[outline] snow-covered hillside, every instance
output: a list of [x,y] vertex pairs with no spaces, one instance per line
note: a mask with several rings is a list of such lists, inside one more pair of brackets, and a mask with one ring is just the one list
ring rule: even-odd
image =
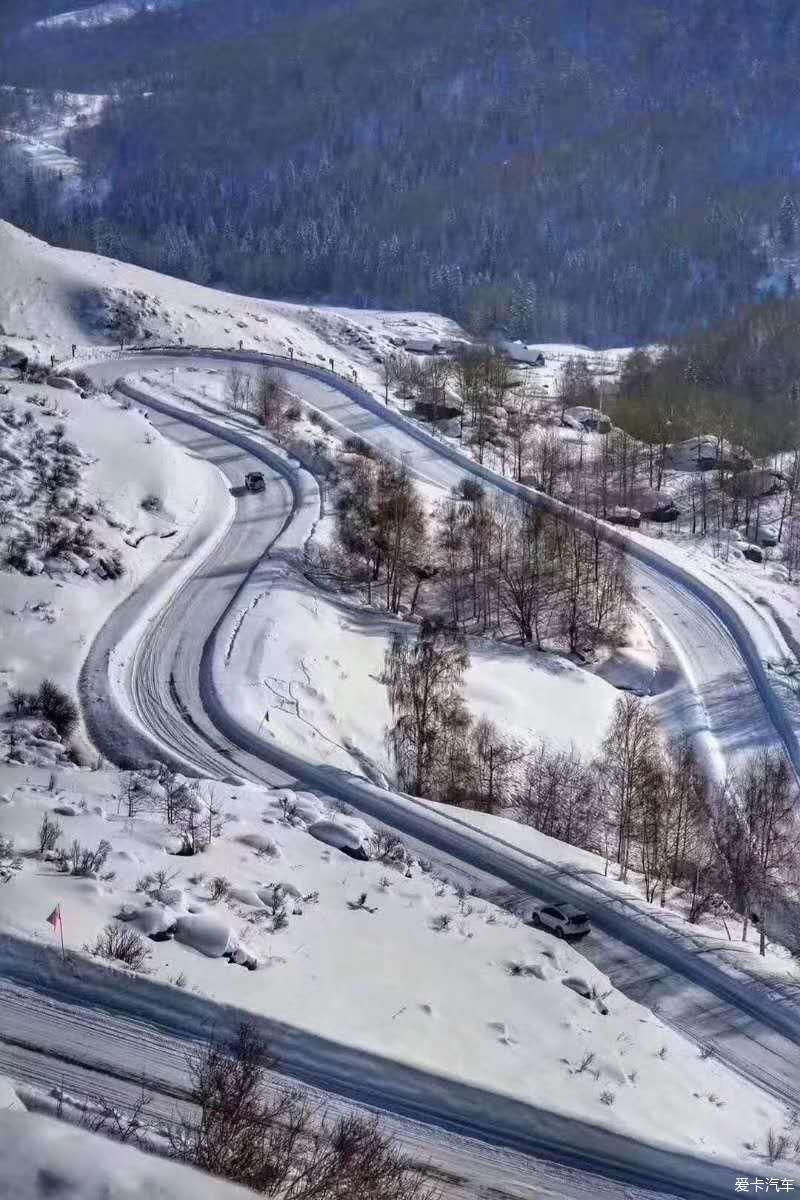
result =
[[20,103],[20,111],[15,117],[13,129],[0,129],[0,142],[7,140],[28,157],[36,169],[58,174],[64,184],[65,197],[69,196],[70,190],[79,186],[82,165],[68,150],[69,136],[76,130],[88,128],[97,122],[109,98],[101,94],[90,94],[59,91],[45,96],[37,92],[13,88]]
[[[13,837],[24,864],[3,888],[2,932],[53,944],[45,917],[61,903],[67,948],[76,953],[92,947],[105,924],[116,919],[148,936],[150,979],[180,985],[211,1002],[228,1003],[345,1044],[656,1144],[739,1162],[758,1156],[769,1128],[784,1127],[784,1109],[668,1028],[654,1014],[626,999],[577,951],[453,883],[394,840],[372,844],[372,861],[357,861],[325,842],[368,845],[370,830],[357,818],[344,815],[307,793],[205,783],[199,788],[200,803],[218,808],[221,829],[204,852],[189,858],[174,856],[180,842],[163,821],[164,788],[151,779],[131,803],[128,777],[106,772],[62,771],[51,790],[48,772],[10,768],[5,770],[5,802],[0,805],[0,833]],[[37,831],[45,814],[62,825],[61,843],[94,846],[106,838],[110,849],[99,874],[83,877],[61,872],[49,853],[39,856]],[[134,978],[126,986],[135,1005]]]
[[[0,651],[3,665],[0,698],[5,708],[13,691],[35,689],[47,676],[74,695],[79,672],[91,641],[112,610],[168,555],[181,547],[187,534],[205,520],[214,531],[231,501],[212,468],[184,453],[154,429],[141,412],[99,393],[83,398],[74,390],[7,381],[0,396],[0,459],[4,467],[0,495],[3,529],[0,545],[4,563],[0,576]],[[45,747],[38,744],[33,756],[40,760]],[[26,750],[16,747],[25,762]]]
[[177,10],[190,4],[194,0],[101,0],[101,3],[91,4],[84,8],[69,10],[35,22],[34,29],[55,31],[64,28],[93,29],[130,20],[144,13]]
[[[142,687],[174,703],[178,719],[216,759],[217,778],[182,787],[191,800],[166,820],[173,780],[75,768],[38,725],[9,746],[0,774],[0,869],[4,878],[0,927],[12,947],[53,944],[46,916],[61,903],[70,955],[90,955],[111,921],[142,935],[149,980],[124,988],[133,1005],[140,987],[163,987],[166,1006],[186,989],[209,1009],[228,1003],[341,1047],[343,1056],[370,1053],[438,1076],[529,1104],[533,1111],[706,1157],[759,1166],[769,1131],[789,1127],[783,1106],[620,993],[577,949],[563,945],[434,867],[423,851],[379,838],[359,817],[297,783],[250,771],[210,734],[201,699],[182,709],[182,689],[217,617],[199,609],[223,603],[211,670],[226,712],[247,732],[334,771],[384,779],[390,771],[383,739],[388,713],[380,666],[394,620],[315,585],[300,568],[309,537],[326,538],[317,480],[304,473],[313,495],[294,496],[305,434],[333,455],[355,432],[408,462],[415,446],[407,430],[385,423],[383,406],[314,379],[296,402],[295,440],[276,452],[253,420],[225,408],[225,368],[199,355],[197,363],[136,359],[134,402],[20,381],[11,370],[0,410],[9,520],[28,557],[0,572],[6,692],[33,688],[46,673],[70,690],[96,628],[124,596],[140,597],[137,619],[106,655],[120,696],[125,694],[125,674],[164,605],[175,610],[180,582],[197,572],[199,612],[142,674]],[[244,347],[330,365],[383,396],[379,360],[410,337],[453,336],[460,331],[434,314],[353,313],[230,296],[86,254],[58,251],[0,223],[2,341],[40,363],[99,360],[102,388],[113,388],[119,343]],[[475,640],[465,696],[470,709],[530,743],[540,737],[592,754],[603,737],[620,686],[656,675],[658,649],[640,628],[634,645],[615,654],[595,676],[562,659]],[[281,460],[260,510],[236,503],[236,539],[224,547],[248,454],[262,465]],[[81,464],[81,479],[58,489],[58,519],[70,545],[45,548],[48,478],[65,457]],[[428,506],[462,478],[463,464],[434,472],[437,444],[413,468]],[[128,570],[117,580],[95,569],[99,559],[116,551]],[[61,827],[42,851],[40,837],[44,818]],[[272,543],[289,519],[291,554]],[[196,570],[213,548],[229,554]],[[168,720],[153,734],[170,747]],[[152,422],[136,410],[150,397]],[[555,848],[549,859],[557,872],[565,863]],[[76,977],[90,978],[93,970],[84,960]]]
[[71,361],[71,346],[77,344],[77,353],[95,357],[103,347],[112,353],[123,328],[128,343],[187,345],[249,349],[300,357],[328,366],[332,357],[337,370],[350,376],[355,369],[359,379],[382,393],[377,359],[411,337],[456,337],[462,332],[452,322],[435,314],[369,311],[307,306],[255,299],[220,292],[95,255],[55,248],[0,220],[0,262],[4,263],[0,298],[0,327],[6,340],[47,361],[51,353]]

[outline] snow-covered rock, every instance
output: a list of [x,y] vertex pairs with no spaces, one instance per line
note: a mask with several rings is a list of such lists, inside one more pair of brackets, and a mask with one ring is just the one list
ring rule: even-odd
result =
[[308,832],[314,839],[348,854],[368,859],[369,854],[362,834],[339,822],[327,821],[321,821],[309,826]]
[[47,386],[60,390],[70,391],[81,396],[82,392],[78,384],[72,379],[67,376],[52,374],[47,377],[46,382]]

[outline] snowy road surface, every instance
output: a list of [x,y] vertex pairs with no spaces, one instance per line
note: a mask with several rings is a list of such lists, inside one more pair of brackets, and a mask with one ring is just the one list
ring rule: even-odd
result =
[[[3,1038],[0,1042],[0,1071],[24,1086],[28,1108],[46,1104],[55,1089],[60,1089],[65,1099],[100,1098],[119,1109],[132,1108],[144,1088],[152,1100],[147,1109],[152,1117],[167,1123],[187,1102],[186,1052],[190,1044],[154,1024],[116,1014],[109,1021],[96,1014],[92,1024],[91,1052],[87,1054],[86,1015],[82,1008],[49,999],[45,1011],[40,997],[19,986],[2,985],[0,995],[4,1016]],[[428,1177],[442,1188],[443,1200],[582,1200],[591,1195],[606,1200],[658,1200],[669,1193],[644,1190],[561,1165],[485,1144],[442,1129],[432,1132],[428,1126],[384,1116],[387,1129]],[[311,1088],[311,1099],[319,1098],[330,1112],[338,1105],[328,1092],[318,1097]],[[31,1021],[32,1001],[41,1017]],[[275,1075],[275,1087],[285,1086],[285,1079]]]
[[[730,1195],[736,1168],[640,1144],[578,1120],[569,1120],[502,1095],[495,1095],[297,1031],[280,1023],[261,1019],[259,1025],[281,1062],[294,1059],[293,1078],[304,1086],[324,1090],[326,1104],[368,1106],[379,1110],[420,1163],[428,1163],[463,1187],[453,1195],[502,1196],[508,1200],[526,1200],[530,1196],[576,1197],[594,1194],[644,1199],[654,1194],[702,1199]],[[220,1036],[232,1032],[243,1014],[228,1006],[220,1010],[200,996],[175,990],[166,1006],[162,986],[140,977],[127,978],[123,989],[115,972],[83,963],[78,971],[44,950],[30,951],[9,941],[0,951],[2,1028],[0,1039],[0,1072],[43,1090],[58,1086],[75,1096],[101,1095],[118,1104],[129,1103],[142,1086],[157,1095],[157,1112],[166,1115],[185,1098],[186,1054],[211,1028]]]
[[[105,669],[123,628],[120,624],[94,646],[86,676],[89,724],[100,743],[118,755],[125,752],[118,739],[124,721],[121,695],[129,699],[141,746],[160,744],[204,772],[229,773],[278,785],[292,779],[347,800],[365,812],[473,868],[535,896],[569,896],[569,884],[551,879],[529,857],[487,836],[475,834],[417,804],[368,786],[343,772],[320,769],[296,759],[241,728],[225,712],[216,683],[215,632],[235,596],[239,604],[264,584],[260,573],[281,570],[281,553],[293,554],[304,541],[314,509],[313,481],[306,474],[275,463],[267,491],[263,497],[244,497],[223,521],[222,537],[205,562],[170,599],[167,570],[163,582],[165,608],[158,614],[156,592],[148,628],[135,627],[138,645],[123,675],[121,692],[107,687]],[[735,639],[694,590],[685,590],[672,572],[667,581],[648,564],[637,580],[681,667],[698,669],[692,658],[697,645],[704,647],[702,675],[680,670],[672,687],[675,705],[690,707],[700,728],[722,756],[749,738],[775,741],[774,708],[745,662]],[[768,1003],[754,990],[752,994],[663,935],[637,925],[598,897],[593,909],[594,923],[622,947],[643,955],[678,994],[691,983],[709,1003],[692,1001],[697,1019],[713,1010],[717,1031],[726,1035],[745,1024],[774,1039],[780,1033],[800,1043],[800,1022],[788,1004]],[[326,382],[294,373],[291,382],[302,398],[365,439],[407,459],[417,474],[440,487],[450,487],[473,469],[451,460]],[[155,421],[166,433],[216,462],[235,485],[256,462],[269,462],[273,456],[253,439],[231,433],[230,428],[159,401],[149,405]],[[119,361],[91,369],[99,382],[112,383],[120,373]],[[779,1050],[769,1049],[772,1065],[790,1063],[786,1073],[796,1072],[782,1039]],[[139,369],[171,369],[175,360],[167,357],[136,362]],[[748,1034],[735,1045],[745,1064],[753,1046]],[[183,364],[206,368],[214,361],[198,356]],[[721,1192],[732,1190],[729,1176]]]
[[[638,598],[670,651],[674,670],[662,674],[658,708],[667,727],[693,734],[711,769],[720,774],[726,764],[757,747],[781,742],[799,771],[800,749],[793,726],[764,668],[764,657],[782,658],[784,647],[766,642],[769,630],[759,628],[759,644],[726,599],[657,552],[657,548],[626,538]],[[353,384],[327,376],[320,368],[292,365],[291,386],[300,399],[378,448],[404,460],[419,478],[445,491],[474,475],[512,495],[533,493],[459,455],[453,448],[385,408]],[[149,354],[91,367],[94,378],[108,386],[129,369],[170,371],[175,365],[177,356]],[[182,368],[208,369],[225,365],[212,356],[186,353],[178,356]],[[574,517],[574,511],[542,497],[544,502]],[[258,357],[245,354],[231,358],[258,361]],[[286,371],[289,364],[273,359]]]

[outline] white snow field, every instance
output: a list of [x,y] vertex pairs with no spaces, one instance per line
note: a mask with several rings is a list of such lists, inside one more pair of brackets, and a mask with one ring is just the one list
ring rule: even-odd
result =
[[[303,595],[303,579],[289,567],[270,583],[260,581],[258,609],[245,597],[233,608],[224,630],[230,633],[225,653],[224,703],[246,727],[261,732],[300,756],[365,774],[376,782],[389,782],[392,771],[384,736],[392,718],[381,677],[386,647],[399,623],[325,594]],[[465,677],[464,698],[474,717],[486,716],[531,748],[540,738],[567,747],[571,743],[588,756],[597,751],[609,724],[619,693],[603,680],[559,657],[487,645],[475,639],[470,646],[471,665]]]
[[[102,772],[60,772],[53,786],[24,766],[0,811],[0,826],[29,846],[43,806],[62,807],[67,836],[112,841],[114,879],[69,879],[26,858],[4,889],[5,1010],[18,994],[52,1003],[53,984],[80,1009],[109,977],[86,966],[67,974],[18,938],[51,933],[43,922],[56,888],[77,927],[73,948],[94,937],[107,917],[121,911],[144,929],[174,929],[173,939],[153,945],[155,977],[116,986],[114,1005],[161,1010],[162,1019],[180,1022],[183,1005],[233,1004],[275,1021],[293,1073],[315,1061],[315,1082],[420,1115],[528,1149],[577,1147],[576,1164],[615,1164],[628,1180],[673,1181],[679,1195],[724,1195],[733,1189],[733,1167],[715,1170],[692,1156],[763,1168],[766,1131],[784,1126],[784,1106],[612,989],[597,1003],[610,986],[583,957],[472,901],[420,868],[421,844],[496,881],[544,898],[571,893],[569,879],[555,881],[534,857],[407,798],[394,796],[360,779],[378,750],[372,714],[357,730],[372,746],[344,763],[324,761],[317,740],[284,745],[302,723],[288,718],[278,735],[257,726],[224,656],[237,639],[258,649],[275,595],[284,629],[292,619],[288,604],[310,600],[289,574],[320,516],[319,491],[312,476],[250,432],[171,393],[167,371],[225,369],[209,355],[114,359],[107,349],[117,308],[123,303],[153,340],[227,346],[301,355],[376,380],[373,355],[401,336],[446,332],[449,324],[425,315],[351,314],[228,297],[101,259],[54,250],[0,225],[11,268],[0,314],[9,343],[44,357],[52,352],[102,360],[91,372],[106,387],[129,371],[151,377],[117,392],[147,406],[153,427],[216,466],[221,510],[209,508],[176,549],[115,612],[93,644],[81,680],[90,732],[113,758],[165,755],[216,780],[233,819],[202,860],[206,879],[190,882],[188,860],[174,858],[165,828],[151,818],[116,819],[116,785]],[[654,644],[670,641],[676,669],[665,690],[690,727],[723,759],[745,738],[787,739],[786,722],[746,630],[707,587],[633,542],[642,586],[650,586]],[[757,989],[738,986],[678,941],[636,926],[601,900],[593,911],[596,925],[626,963],[639,954],[678,992],[697,988],[741,1052],[770,1030],[800,1041],[787,993],[767,1002]],[[474,473],[514,490],[415,429],[356,387],[295,363],[291,378],[303,400],[367,440],[407,457],[419,480],[435,491]],[[280,799],[300,794],[324,821],[342,821],[328,795],[402,831],[415,842],[410,880],[386,864],[353,862],[297,825],[282,825]],[[262,891],[279,882],[285,867],[302,880],[303,912],[273,934]],[[338,699],[335,663],[329,665],[309,711],[335,733]],[[230,504],[230,489],[252,467],[266,468],[268,491]],[[154,898],[135,886],[155,865],[183,871]],[[231,880],[230,898],[211,905],[207,881],[218,872]],[[723,723],[711,692],[722,683],[738,712]],[[184,973],[201,994],[177,987],[164,1006],[161,981]],[[97,788],[85,811],[62,795]],[[256,971],[209,956],[224,947]],[[613,696],[607,682],[593,678],[585,686]],[[297,642],[279,668],[295,669]],[[260,678],[264,660],[251,658],[252,679]],[[361,682],[367,702],[375,695],[367,674]],[[699,633],[705,661],[695,662]],[[323,622],[329,641],[341,634]]]

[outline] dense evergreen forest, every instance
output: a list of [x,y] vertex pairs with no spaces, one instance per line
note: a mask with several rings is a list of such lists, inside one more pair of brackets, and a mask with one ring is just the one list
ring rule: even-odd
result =
[[0,214],[56,242],[112,254],[168,272],[250,293],[445,311],[477,330],[500,327],[512,335],[619,345],[672,337],[689,328],[726,320],[770,286],[778,296],[792,291],[797,218],[797,131],[800,115],[800,8],[791,0],[546,0],[453,0],[445,6],[414,0],[197,0],[183,11],[148,15],[104,30],[31,33],[30,21],[66,6],[53,0],[11,1],[0,20],[2,79],[19,87],[114,92],[100,125],[73,137],[70,149],[86,162],[86,189],[64,201],[53,183],[37,179],[8,152],[0,186]]

